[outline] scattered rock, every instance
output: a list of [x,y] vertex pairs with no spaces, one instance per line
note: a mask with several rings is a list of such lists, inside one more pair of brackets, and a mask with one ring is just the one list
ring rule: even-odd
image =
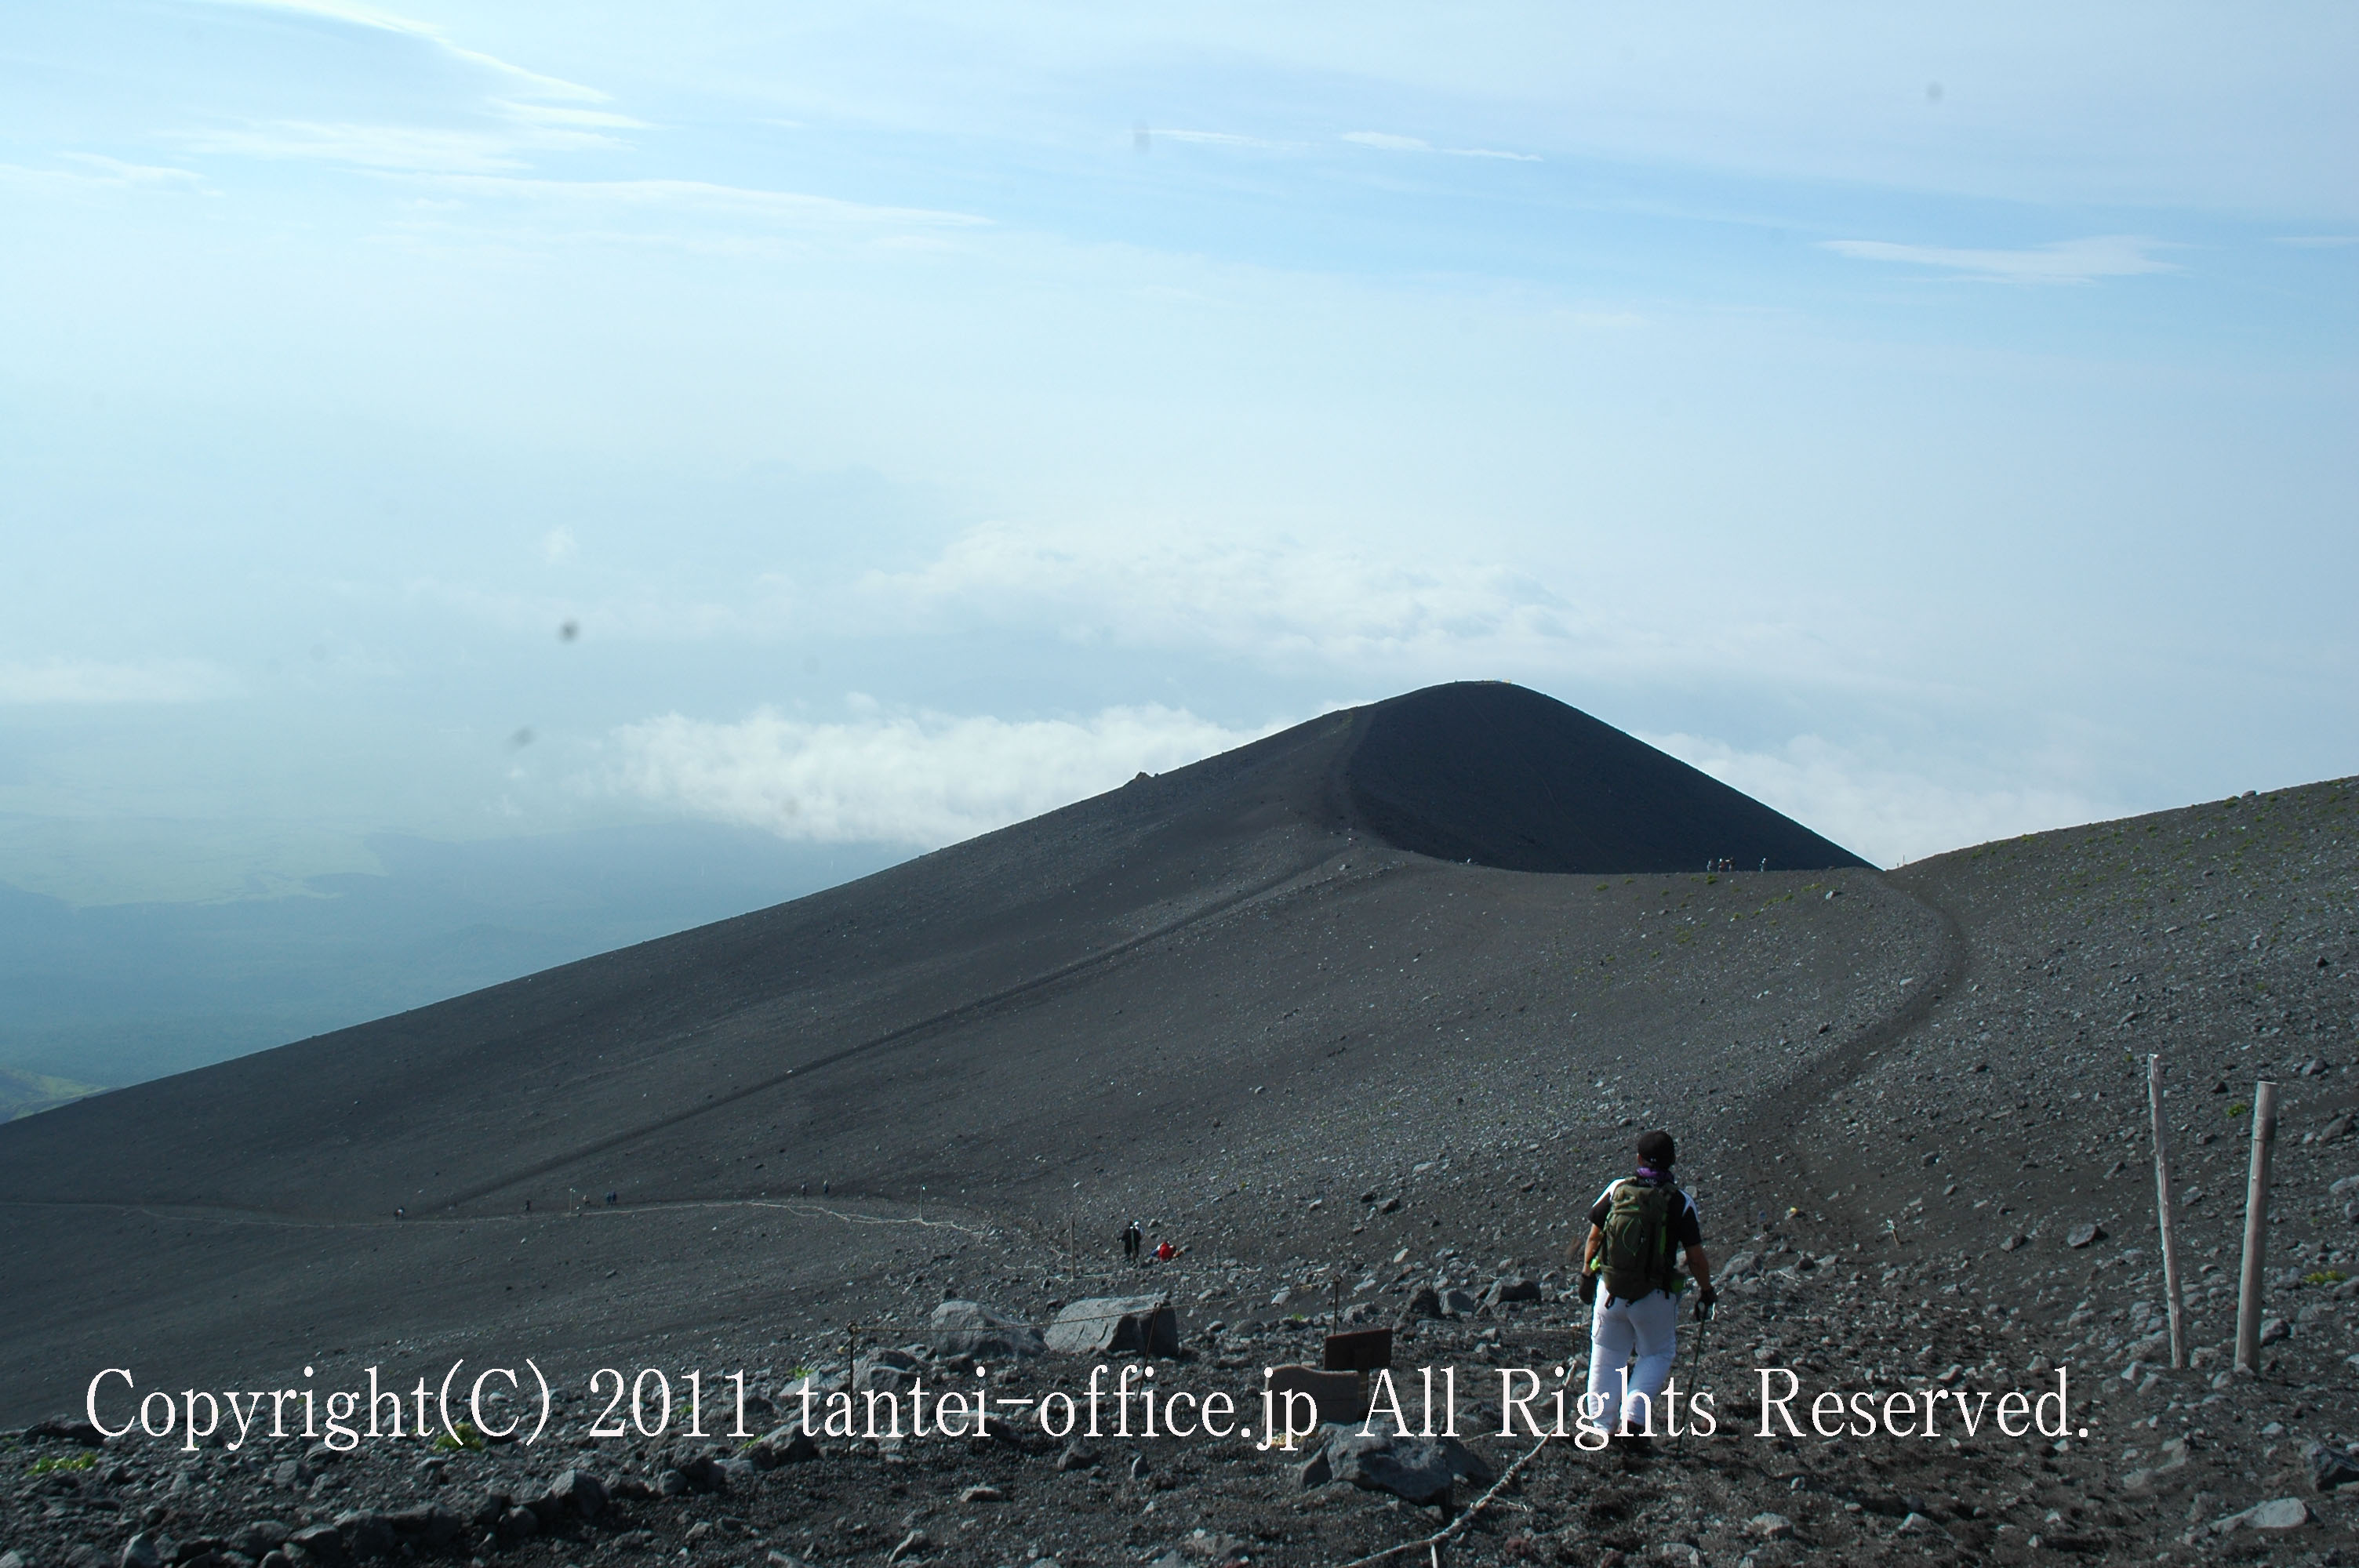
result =
[[888,1554],[887,1563],[895,1563],[921,1553],[931,1546],[931,1540],[922,1529],[912,1529]]
[[979,1484],[967,1487],[960,1493],[959,1501],[964,1504],[1005,1501],[1006,1492],[994,1486]]
[[142,1531],[133,1535],[123,1547],[119,1559],[120,1568],[163,1568],[164,1555],[157,1538],[149,1532]]
[[2282,1531],[2297,1529],[2310,1521],[2311,1516],[2308,1507],[2300,1498],[2288,1497],[2266,1501],[2246,1511],[2242,1517],[2245,1526],[2257,1530]]
[[1766,1511],[1754,1515],[1745,1527],[1747,1534],[1765,1540],[1784,1540],[1791,1538],[1794,1533],[1794,1526],[1789,1519],[1778,1513]]
[[1481,1305],[1495,1309],[1506,1303],[1539,1302],[1542,1298],[1542,1290],[1538,1281],[1521,1275],[1507,1275],[1495,1280],[1481,1297]]
[[251,1521],[238,1529],[229,1539],[230,1547],[243,1555],[258,1561],[286,1542],[291,1532],[288,1526],[276,1520],[265,1519]]
[[456,1538],[464,1527],[464,1522],[454,1513],[440,1505],[429,1503],[397,1510],[385,1518],[400,1540],[421,1541],[430,1549],[440,1549]]
[[598,1477],[582,1470],[570,1468],[560,1474],[549,1486],[548,1497],[560,1509],[586,1520],[594,1519],[605,1508],[608,1500],[606,1489]]
[[745,1455],[756,1470],[766,1470],[788,1465],[803,1463],[817,1458],[820,1451],[817,1443],[802,1427],[799,1417],[795,1422],[781,1425],[749,1445]]
[[342,1537],[333,1526],[322,1523],[294,1531],[284,1544],[287,1553],[294,1562],[308,1568],[340,1568],[347,1555]]
[[886,1392],[897,1394],[910,1391],[923,1373],[923,1365],[917,1357],[905,1351],[886,1347],[874,1350],[855,1360],[852,1368],[851,1387],[856,1390]]
[[2066,1240],[2068,1247],[2077,1249],[2085,1248],[2106,1238],[2106,1232],[2096,1223],[2085,1223],[2073,1227],[2067,1232]]
[[2267,1345],[2279,1342],[2291,1336],[2292,1325],[2281,1317],[2271,1317],[2264,1320],[2260,1327],[2258,1338],[2261,1345]]
[[1056,1462],[1056,1468],[1060,1472],[1071,1472],[1093,1468],[1099,1464],[1099,1456],[1076,1439],[1068,1444],[1060,1453]]
[[334,1524],[349,1555],[355,1560],[367,1560],[393,1554],[397,1545],[397,1536],[391,1522],[385,1515],[371,1510],[354,1510],[339,1516]]
[[2340,1487],[2359,1482],[2359,1456],[2313,1441],[2304,1451],[2304,1458],[2313,1489],[2321,1493],[2332,1491]]

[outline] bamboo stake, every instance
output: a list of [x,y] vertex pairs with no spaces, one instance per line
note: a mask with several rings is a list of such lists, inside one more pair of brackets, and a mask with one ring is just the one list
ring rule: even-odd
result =
[[2149,1054],[2147,1081],[2154,1154],[2158,1220],[2167,1292],[2171,1365],[2174,1370],[2187,1366],[2187,1352],[2183,1287],[2178,1255],[2175,1200],[2163,1108],[2162,1068],[2159,1054]]
[[2257,1370],[2270,1168],[2277,1126],[2277,1083],[2263,1080],[2257,1084],[2252,1113],[2251,1156],[2242,1260],[2234,1365],[2237,1370],[2249,1373]]

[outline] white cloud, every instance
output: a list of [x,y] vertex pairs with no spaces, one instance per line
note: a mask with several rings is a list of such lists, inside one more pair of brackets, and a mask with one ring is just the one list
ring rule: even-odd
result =
[[1259,138],[1230,133],[1150,128],[1147,133],[1151,139],[1169,140],[1185,144],[1265,148],[1279,147],[1287,145]]
[[134,164],[102,155],[80,152],[69,152],[59,155],[63,158],[96,171],[92,177],[109,184],[179,188],[202,186],[202,177],[191,170],[165,166]]
[[966,228],[990,225],[990,219],[956,211],[874,205],[799,193],[678,179],[651,179],[615,181],[523,178],[455,171],[431,180],[439,188],[484,197],[500,197],[552,206],[661,210],[689,209],[804,226],[908,226],[930,228]]
[[216,4],[301,14],[348,28],[408,40],[457,67],[457,96],[444,99],[429,91],[417,99],[415,117],[391,121],[321,121],[254,114],[204,116],[208,128],[179,133],[172,140],[196,153],[275,159],[323,161],[369,170],[491,172],[525,168],[533,154],[623,151],[631,145],[615,133],[647,128],[642,120],[599,107],[609,95],[587,86],[533,71],[459,44],[436,27],[346,0],[215,0]]
[[[2003,838],[2095,820],[2115,813],[2071,788],[2033,784],[1972,788],[1805,735],[1775,751],[1741,751],[1712,738],[1675,733],[1641,735],[1641,739],[1764,803],[1877,864],[1887,866]],[[1973,772],[1961,766],[1952,776]]]
[[588,87],[527,70],[493,56],[460,46],[437,27],[373,6],[346,0],[216,0],[216,3],[261,9],[290,11],[382,32],[387,32],[424,40],[457,60],[495,72],[538,96],[584,102],[605,102],[608,95]]
[[862,584],[860,617],[870,623],[898,619],[924,627],[982,623],[1054,629],[1068,641],[1218,652],[1280,661],[1310,659],[1345,664],[1371,658],[1530,654],[1587,639],[1581,617],[1566,602],[1524,573],[1479,562],[1419,565],[1327,546],[1201,532],[1134,535],[1113,530],[1048,530],[989,524],[959,536],[938,557],[912,573],[870,575]]
[[540,543],[544,562],[552,565],[561,564],[572,558],[578,553],[578,540],[571,529],[560,525],[548,530],[542,537]]
[[1860,240],[1821,241],[1823,248],[1857,259],[1927,266],[1981,280],[2046,284],[2083,284],[2099,278],[2180,270],[2150,254],[2166,243],[2136,236],[2098,236],[2014,250],[1938,247]]
[[57,157],[77,167],[67,168],[44,168],[0,163],[0,183],[63,194],[103,189],[179,191],[201,190],[204,187],[203,178],[192,171],[171,167],[135,164],[95,154],[67,152]]
[[1513,161],[1543,162],[1538,155],[1477,147],[1466,148],[1438,147],[1421,138],[1378,132],[1343,133],[1340,139],[1355,145],[1386,151],[1437,153],[1446,156]]
[[884,712],[857,701],[849,722],[813,722],[763,709],[734,724],[701,721],[674,714],[620,728],[609,741],[614,759],[591,786],[706,818],[764,828],[785,838],[829,842],[875,841],[933,848],[1016,822],[1121,784],[1138,772],[1161,773],[1272,733],[1281,725],[1253,731],[1228,729],[1180,710],[1156,707],[1107,708],[1088,719],[1015,721],[925,712]]
[[260,127],[191,134],[182,143],[196,153],[265,158],[322,161],[367,169],[417,172],[485,173],[527,168],[527,145],[545,150],[580,150],[591,145],[621,146],[610,138],[581,133],[536,133],[521,135],[496,132],[405,125],[282,122]]
[[230,695],[236,687],[225,672],[198,660],[176,660],[133,663],[53,659],[36,664],[0,662],[0,705],[179,703],[212,699]]

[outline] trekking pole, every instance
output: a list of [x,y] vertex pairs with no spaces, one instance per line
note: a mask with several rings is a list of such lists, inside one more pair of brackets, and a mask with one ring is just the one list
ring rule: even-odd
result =
[[[1696,1325],[1696,1337],[1690,1358],[1690,1427],[1692,1423],[1693,1404],[1705,1338],[1708,1335],[1711,1319],[1707,1317],[1699,1320]],[[1679,1451],[1683,1453],[1684,1440],[1687,1433],[1684,1428],[1678,1435],[1675,1445]]]

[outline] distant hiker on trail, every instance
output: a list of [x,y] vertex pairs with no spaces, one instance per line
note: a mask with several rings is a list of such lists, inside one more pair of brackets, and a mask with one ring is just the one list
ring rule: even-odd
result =
[[1170,1261],[1178,1256],[1178,1249],[1168,1239],[1159,1243],[1154,1250],[1153,1257],[1159,1261]]
[[1134,1220],[1127,1226],[1121,1237],[1126,1260],[1134,1267],[1138,1264],[1143,1242],[1143,1231],[1139,1223]]
[[1626,1415],[1639,1435],[1655,1430],[1655,1400],[1662,1393],[1675,1362],[1679,1299],[1690,1284],[1673,1257],[1680,1249],[1696,1287],[1697,1320],[1709,1321],[1716,1301],[1695,1203],[1672,1179],[1675,1142],[1668,1131],[1651,1130],[1636,1140],[1636,1173],[1610,1184],[1592,1208],[1582,1257],[1581,1300],[1593,1305],[1588,1392],[1601,1398],[1583,1401],[1583,1410],[1596,1406],[1598,1426],[1614,1433]]

